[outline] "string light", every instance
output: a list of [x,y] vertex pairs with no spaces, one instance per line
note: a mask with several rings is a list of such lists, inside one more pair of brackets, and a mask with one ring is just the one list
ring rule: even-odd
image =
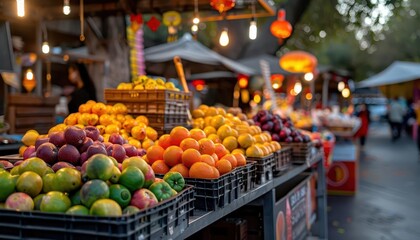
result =
[[304,79],[304,80],[309,81],[313,80],[314,76],[312,72],[307,72],[306,74],[305,72]]
[[64,0],[63,5],[63,14],[68,15],[69,15],[71,11],[70,4],[70,0]]
[[257,26],[255,18],[255,8],[254,1],[252,1],[252,16],[249,27],[249,39],[254,40],[257,38]]
[[341,95],[345,98],[348,98],[350,96],[350,92],[349,87],[348,89],[347,87],[343,89],[341,93],[343,94]]
[[198,11],[198,0],[194,0],[194,16],[193,21],[192,19],[193,24],[191,28],[191,30],[194,34],[195,33],[198,31],[198,25],[200,22]]
[[192,24],[191,31],[195,33],[196,32],[198,31],[198,26],[194,24],[193,26]]
[[302,90],[302,85],[299,81],[297,82],[296,82],[293,89],[296,94],[299,94]]
[[343,91],[344,87],[345,89],[345,83],[342,81],[341,80],[338,84],[337,89],[338,87],[338,91],[341,91],[339,92]]
[[220,36],[219,42],[221,46],[225,47],[226,46],[230,43],[229,42],[228,29],[226,28],[224,28]]
[[50,49],[49,45],[47,41],[44,41],[42,45],[42,51],[44,54],[48,54],[50,50]]
[[25,15],[25,5],[24,0],[16,0],[17,4],[17,16],[20,17],[24,17]]
[[28,69],[26,73],[26,79],[31,80],[35,79],[34,78],[34,75],[32,71],[32,69]]

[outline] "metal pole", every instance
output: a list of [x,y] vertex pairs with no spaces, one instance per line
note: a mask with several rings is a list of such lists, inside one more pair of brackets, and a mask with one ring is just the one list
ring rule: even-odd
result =
[[322,93],[322,106],[325,107],[328,105],[328,95],[329,79],[330,81],[329,77],[325,77],[324,79]]
[[36,95],[40,96],[44,95],[42,93],[43,89],[42,84],[42,60],[40,57],[42,54],[42,22],[41,20],[37,22],[36,29],[36,45],[37,59],[34,65],[34,73],[36,82],[35,93]]

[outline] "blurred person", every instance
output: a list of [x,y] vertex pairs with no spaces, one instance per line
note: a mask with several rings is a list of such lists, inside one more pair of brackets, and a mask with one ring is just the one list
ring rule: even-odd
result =
[[416,135],[417,140],[417,144],[419,155],[419,160],[420,158],[420,99],[418,100],[417,100],[413,106],[414,108],[414,113],[416,118],[417,136]]
[[405,114],[405,110],[396,97],[395,98],[391,100],[389,107],[388,119],[390,124],[391,129],[392,141],[394,141],[400,138],[401,136],[401,132],[403,121],[404,116]]
[[360,138],[360,145],[363,147],[365,144],[368,133],[369,126],[370,120],[370,113],[366,104],[364,103],[360,105],[357,113],[356,114],[357,118],[358,116],[361,122],[361,125],[359,129],[356,133],[355,136]]
[[65,95],[69,96],[68,103],[68,107],[69,113],[79,112],[78,111],[79,106],[89,100],[97,101],[96,94],[96,90],[93,82],[87,70],[85,65],[81,63],[74,63],[69,66],[68,73],[68,78],[72,86],[65,90]]

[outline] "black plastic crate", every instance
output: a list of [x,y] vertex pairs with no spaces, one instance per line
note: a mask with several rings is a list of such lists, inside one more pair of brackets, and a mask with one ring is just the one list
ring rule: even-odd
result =
[[186,183],[194,186],[195,196],[195,209],[210,211],[218,209],[223,207],[230,203],[234,200],[238,198],[241,190],[240,184],[242,176],[242,167],[238,167],[233,170],[232,171],[221,176],[217,179],[207,179],[189,178],[185,178]]
[[290,143],[280,142],[281,146],[284,147],[288,147],[292,148],[292,156],[291,163],[294,164],[306,164],[311,161],[313,157],[315,149],[312,143],[313,142],[305,143]]
[[275,159],[273,152],[272,154],[268,155],[264,157],[247,157],[247,161],[251,161],[255,162],[256,173],[255,176],[255,182],[258,184],[263,184],[272,179],[273,177],[273,167]]
[[46,213],[35,211],[26,211],[20,212],[12,210],[0,209],[0,239],[63,239],[67,240],[100,239],[165,239],[177,237],[188,225],[190,213],[193,208],[194,194],[192,186],[189,186],[176,196],[166,200],[151,208],[143,210],[135,214],[113,217],[77,216],[73,215],[53,213]]
[[288,147],[285,147],[274,153],[275,160],[275,164],[273,166],[273,173],[275,176],[280,175],[286,171],[289,170],[287,169],[291,166],[292,152],[292,148]]
[[251,161],[247,161],[247,163],[246,165],[242,167],[241,189],[241,192],[246,192],[254,188],[255,186],[256,171],[255,162]]

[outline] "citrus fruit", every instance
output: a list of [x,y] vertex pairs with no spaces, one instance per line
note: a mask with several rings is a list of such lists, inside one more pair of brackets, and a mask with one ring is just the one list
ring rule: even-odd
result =
[[94,179],[89,181],[84,184],[80,190],[80,200],[83,205],[89,208],[90,208],[93,203],[94,202],[99,199],[108,198],[109,198],[109,188],[106,182],[103,181],[98,179]]
[[122,210],[119,204],[113,200],[109,199],[99,199],[93,203],[90,209],[89,214],[95,216],[121,216],[122,214]]
[[64,213],[68,214],[73,215],[89,215],[89,209],[82,205],[75,205],[71,207]]
[[167,165],[166,164],[163,160],[158,160],[154,162],[151,166],[154,172],[154,173],[159,174],[164,174],[168,172],[169,170],[169,166]]
[[179,163],[182,163],[182,157],[183,151],[180,147],[176,146],[171,146],[164,150],[163,159],[166,165],[167,165],[170,167],[174,166]]
[[240,147],[245,149],[249,147],[253,144],[255,143],[255,138],[254,140],[253,136],[248,133],[243,133],[238,136],[237,140],[240,146]]
[[204,138],[199,140],[199,152],[202,154],[208,154],[210,155],[214,153],[215,151],[215,145],[213,141],[207,138]]
[[226,148],[227,150],[232,151],[238,147],[238,143],[236,138],[233,136],[229,136],[225,138],[224,138],[222,143]]
[[202,130],[205,132],[206,136],[209,136],[211,134],[216,134],[217,132],[217,130],[212,126],[207,126]]
[[63,213],[67,211],[71,206],[71,201],[64,193],[56,191],[52,191],[45,194],[42,198],[40,206],[40,210],[44,212],[61,212]]
[[189,173],[189,177],[193,178],[212,179],[216,178],[212,166],[208,165],[207,163],[201,162],[195,162],[190,168]]
[[255,145],[253,145],[251,146],[246,149],[246,156],[249,157],[261,157],[263,156],[263,152]]
[[202,154],[200,158],[200,161],[203,162],[204,162],[208,164],[211,166],[215,166],[215,162],[214,158],[210,155],[206,154]]
[[179,164],[178,164],[172,167],[169,171],[170,172],[178,172],[185,178],[189,177],[189,170],[186,166],[181,163]]
[[229,160],[225,159],[222,159],[216,162],[216,167],[218,170],[220,174],[221,175],[222,175],[231,171],[233,167],[232,166]]
[[190,167],[195,163],[198,162],[200,162],[201,157],[200,157],[201,155],[199,151],[195,149],[188,149],[184,151],[182,155],[182,162],[185,166],[189,168]]
[[121,184],[131,191],[132,192],[143,187],[145,179],[143,172],[138,168],[133,166],[127,166],[122,172],[119,179],[119,184]]
[[178,127],[173,128],[170,133],[171,143],[173,145],[179,146],[183,139],[190,137],[190,134],[188,129],[184,127],[180,126],[176,126]]
[[232,155],[236,158],[237,162],[237,166],[245,166],[247,162],[246,161],[246,156],[245,158],[244,154],[240,153],[233,153]]
[[199,150],[199,145],[198,141],[193,138],[187,138],[183,140],[182,140],[180,144],[180,148],[184,151],[191,148],[198,150]]
[[216,129],[220,128],[221,126],[225,124],[225,119],[224,117],[220,115],[217,115],[213,117],[210,121],[210,126],[211,126]]
[[220,143],[216,143],[215,146],[215,152],[218,158],[219,159],[220,159],[229,152],[224,145]]
[[156,145],[154,145],[147,149],[147,154],[146,152],[148,163],[151,164],[156,161],[159,160],[163,160],[163,156],[165,149],[160,146]]
[[206,137],[206,133],[202,130],[197,128],[190,130],[190,137],[198,141],[201,139]]
[[36,196],[41,192],[43,187],[43,183],[42,179],[39,175],[34,172],[30,171],[26,171],[18,177],[16,184],[16,190],[20,192],[23,192],[27,194],[32,197]]
[[231,164],[232,165],[232,169],[236,168],[237,166],[237,161],[235,156],[231,154],[226,154],[226,155],[222,157],[219,161],[224,159],[228,160]]
[[159,143],[158,145],[165,149],[170,146],[171,146],[171,139],[169,134],[166,134],[162,135],[159,139]]
[[100,179],[106,181],[110,179],[112,177],[114,164],[112,160],[106,155],[102,154],[95,154],[88,159],[86,165],[86,173],[89,179]]

